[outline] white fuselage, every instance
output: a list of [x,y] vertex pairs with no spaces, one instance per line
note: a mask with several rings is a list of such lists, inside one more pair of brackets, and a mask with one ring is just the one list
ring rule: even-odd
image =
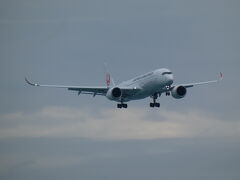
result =
[[[151,96],[155,93],[157,92],[161,93],[166,86],[171,86],[171,85],[173,82],[173,75],[171,71],[167,69],[163,68],[165,69],[158,69],[140,76],[138,76],[135,78],[123,82],[116,86],[119,88],[126,88],[126,87],[134,89],[134,88],[139,89],[140,89],[138,92],[132,95],[125,97],[125,98],[121,100],[125,102],[132,100],[136,100],[145,98]],[[119,101],[119,99],[115,99],[115,101]]]

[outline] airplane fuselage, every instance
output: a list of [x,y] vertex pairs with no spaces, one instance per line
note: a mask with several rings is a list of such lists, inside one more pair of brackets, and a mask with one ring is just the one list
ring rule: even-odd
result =
[[154,95],[154,93],[158,92],[161,93],[164,88],[164,87],[168,86],[170,87],[172,85],[173,81],[173,75],[171,71],[167,69],[163,68],[165,69],[158,69],[142,75],[136,77],[127,81],[125,81],[116,86],[121,89],[122,87],[126,88],[126,87],[134,89],[141,89],[136,93],[132,95],[128,96],[127,96],[121,99],[110,99],[118,102],[120,101],[125,102],[132,100],[144,99],[145,98]]

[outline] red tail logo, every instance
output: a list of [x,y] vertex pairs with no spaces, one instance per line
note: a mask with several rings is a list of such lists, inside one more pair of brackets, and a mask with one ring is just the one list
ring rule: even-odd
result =
[[110,85],[110,74],[108,72],[106,75],[106,84],[108,88]]

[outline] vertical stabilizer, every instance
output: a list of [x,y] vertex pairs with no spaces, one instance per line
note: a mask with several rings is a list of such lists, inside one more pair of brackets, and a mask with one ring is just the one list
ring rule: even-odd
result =
[[106,86],[109,88],[110,87],[111,77],[109,73],[106,73]]
[[110,87],[111,82],[114,87],[115,85],[115,83],[112,77],[111,76],[110,72],[108,70],[107,65],[108,64],[104,63],[105,71],[106,74],[105,81],[107,87]]

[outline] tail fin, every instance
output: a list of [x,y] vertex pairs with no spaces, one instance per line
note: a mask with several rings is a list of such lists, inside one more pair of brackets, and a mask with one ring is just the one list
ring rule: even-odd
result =
[[107,88],[108,87],[110,87],[110,83],[112,82],[113,86],[115,86],[115,82],[114,81],[112,77],[111,79],[111,75],[108,70],[107,65],[105,62],[104,64],[106,75],[105,79],[106,78],[105,80]]
[[106,86],[109,87],[110,86],[111,78],[110,74],[108,73],[106,73]]

